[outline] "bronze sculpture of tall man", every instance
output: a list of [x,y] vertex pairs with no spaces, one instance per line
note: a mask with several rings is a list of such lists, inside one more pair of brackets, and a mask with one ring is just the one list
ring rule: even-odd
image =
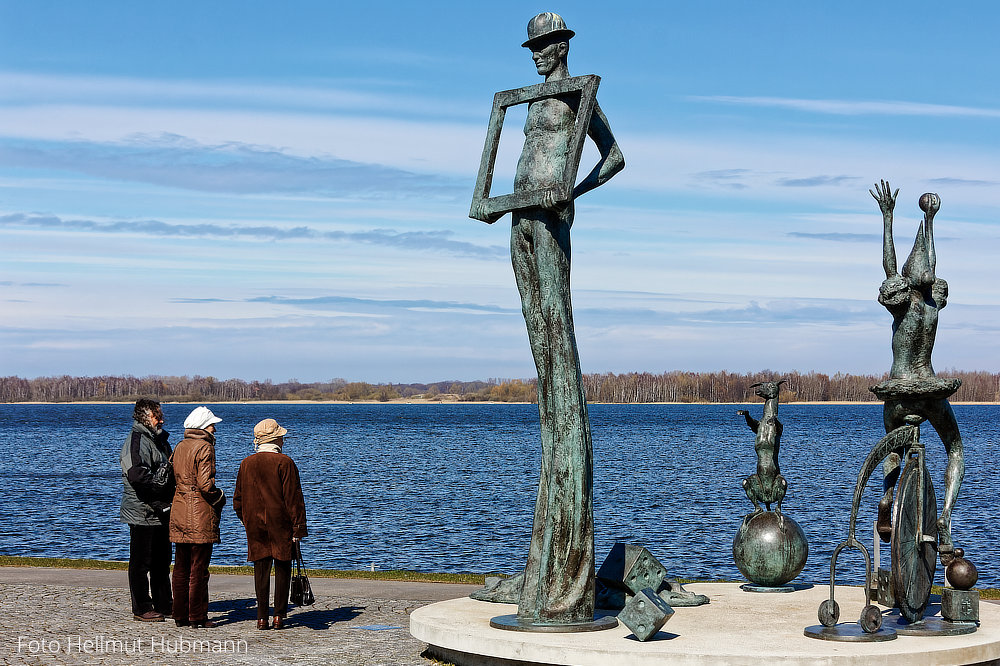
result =
[[[525,138],[514,181],[515,192],[547,189],[539,206],[512,211],[511,256],[531,348],[538,375],[537,389],[542,441],[541,468],[530,547],[519,598],[517,620],[524,625],[567,625],[594,620],[595,563],[593,515],[593,456],[591,436],[573,322],[570,289],[570,229],[574,219],[574,198],[604,183],[624,168],[624,160],[602,110],[595,105],[587,133],[600,151],[600,160],[590,173],[561,200],[549,190],[561,182],[569,154],[579,102],[567,95],[536,100],[529,104],[524,130]],[[556,13],[541,13],[530,20],[525,48],[529,48],[538,73],[548,82],[570,78],[567,62],[569,40],[575,34]],[[473,216],[492,223],[506,213]]]

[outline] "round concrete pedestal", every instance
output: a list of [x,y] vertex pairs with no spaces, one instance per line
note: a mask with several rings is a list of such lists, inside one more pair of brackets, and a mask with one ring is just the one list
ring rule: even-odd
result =
[[[670,664],[798,665],[815,664],[867,665],[873,663],[902,666],[976,664],[1000,658],[1000,606],[986,602],[980,606],[981,626],[976,633],[961,636],[927,637],[900,636],[894,641],[860,644],[814,640],[803,635],[804,628],[817,624],[817,607],[829,594],[829,586],[821,585],[784,594],[764,595],[746,594],[737,583],[704,583],[686,585],[688,590],[709,596],[710,605],[679,609],[652,641],[639,642],[624,625],[605,631],[580,634],[534,634],[493,629],[489,625],[491,617],[516,612],[516,606],[481,602],[466,598],[432,604],[415,610],[410,617],[410,632],[415,638],[429,644],[428,655],[462,666],[505,666],[554,665],[605,666],[618,663],[639,666]],[[865,603],[863,588],[838,587],[836,597],[842,608],[841,620],[859,616]]]

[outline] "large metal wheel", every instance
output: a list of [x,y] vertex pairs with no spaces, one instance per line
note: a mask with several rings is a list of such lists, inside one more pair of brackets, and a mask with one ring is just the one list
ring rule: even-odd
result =
[[[934,489],[926,468],[919,465],[917,456],[909,458],[899,479],[894,502],[891,547],[891,565],[895,598],[901,614],[910,622],[916,622],[920,620],[928,603],[936,566],[937,509]],[[918,505],[922,504],[922,518]]]

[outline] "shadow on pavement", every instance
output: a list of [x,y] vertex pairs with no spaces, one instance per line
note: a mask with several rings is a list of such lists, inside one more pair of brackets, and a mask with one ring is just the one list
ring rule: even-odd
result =
[[365,608],[360,606],[345,606],[334,609],[317,609],[305,610],[298,608],[288,616],[286,626],[291,627],[302,626],[317,630],[327,629],[335,623],[349,621],[361,615]]
[[213,615],[211,619],[220,625],[244,621],[256,621],[256,598],[246,598],[244,599],[228,599],[216,601],[210,601],[208,610],[212,613],[221,613],[221,615]]
[[[290,605],[290,611],[286,619],[285,626],[292,627],[301,626],[317,630],[327,629],[335,623],[349,621],[361,615],[365,608],[361,606],[346,606],[333,609],[308,609]],[[213,613],[212,619],[219,625],[241,622],[255,622],[257,618],[255,597],[243,599],[229,599],[210,602],[209,611]]]

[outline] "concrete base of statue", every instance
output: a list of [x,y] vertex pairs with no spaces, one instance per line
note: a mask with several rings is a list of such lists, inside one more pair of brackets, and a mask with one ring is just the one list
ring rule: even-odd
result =
[[[1000,604],[982,603],[980,629],[969,635],[938,637],[899,636],[896,640],[874,643],[848,643],[814,640],[803,635],[805,627],[817,624],[817,607],[830,594],[828,585],[801,588],[787,594],[755,595],[744,592],[738,583],[695,583],[685,587],[710,598],[709,605],[677,609],[671,621],[647,643],[638,641],[624,624],[607,631],[571,634],[543,634],[506,631],[489,627],[491,618],[516,611],[516,606],[460,598],[415,609],[410,616],[410,634],[429,645],[426,655],[459,666],[551,666],[556,665],[605,666],[618,663],[636,666],[675,664],[803,665],[808,664],[854,665],[977,664],[1000,659]],[[837,587],[836,597],[842,609],[841,621],[848,622],[859,617],[866,600],[862,587]]]

